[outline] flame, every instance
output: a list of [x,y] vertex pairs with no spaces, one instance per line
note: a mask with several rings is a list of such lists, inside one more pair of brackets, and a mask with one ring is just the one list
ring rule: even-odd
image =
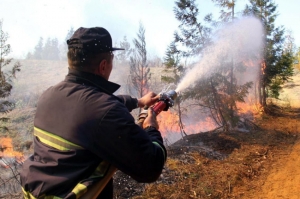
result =
[[247,115],[255,118],[261,115],[263,111],[263,109],[261,105],[250,97],[248,96],[249,97],[245,100],[246,102],[247,103],[238,102],[236,103],[238,110],[238,114],[241,115]]
[[[163,137],[167,137],[169,133],[176,134],[180,134],[181,130],[179,124],[179,119],[178,114],[175,113],[170,111],[163,111],[157,116],[157,120],[159,125],[159,129],[162,134]],[[191,119],[182,123],[184,123],[183,129],[186,134],[193,134],[198,133],[202,131],[206,131],[214,129],[216,126],[214,120],[209,117],[204,118],[206,119],[200,120],[198,117],[197,120],[193,119],[194,121]]]
[[261,71],[264,76],[265,73],[266,65],[265,61],[262,61],[261,66]]
[[244,63],[242,64],[248,67],[255,67],[256,66],[256,62],[255,64],[254,60],[250,60],[252,59],[249,60],[245,61],[247,60],[241,61]]
[[163,111],[157,116],[157,120],[159,125],[159,129],[162,134],[163,137],[167,137],[165,136],[169,133],[179,133],[180,131],[179,123],[179,119],[177,114],[170,111]]
[[215,123],[211,117],[207,117],[202,121],[200,121],[196,123],[190,124],[185,126],[185,131],[189,133],[189,134],[193,134],[198,133],[201,131],[208,131],[216,128],[216,127]]
[[[14,151],[12,143],[12,140],[13,139],[5,137],[7,138],[0,138],[0,159],[3,158],[14,158],[16,162],[20,163],[24,161],[25,157],[24,156],[21,152]],[[7,167],[9,167],[5,161],[2,161],[2,166]]]

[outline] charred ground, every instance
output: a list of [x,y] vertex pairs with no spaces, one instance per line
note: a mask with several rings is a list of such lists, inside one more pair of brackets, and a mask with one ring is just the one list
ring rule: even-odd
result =
[[[275,171],[280,175],[280,171],[283,171],[296,145],[299,145],[300,119],[300,109],[284,109],[277,106],[269,106],[269,115],[263,115],[260,120],[255,121],[255,126],[248,132],[237,131],[223,132],[219,130],[190,135],[168,147],[168,152],[169,156],[164,170],[158,181],[152,184],[145,184],[136,182],[126,175],[118,171],[114,177],[115,189],[115,198],[134,198],[138,199],[149,198],[256,198],[276,198],[283,194],[283,190],[278,189],[278,193],[270,194],[268,189],[272,189],[278,184],[286,183],[283,178],[279,180],[278,176],[274,178],[271,174]],[[285,194],[286,198],[292,198],[293,195],[300,194],[300,191],[288,191],[295,185],[285,186]],[[296,171],[288,177],[293,178],[300,179],[300,172]],[[294,159],[300,162],[299,158]]]

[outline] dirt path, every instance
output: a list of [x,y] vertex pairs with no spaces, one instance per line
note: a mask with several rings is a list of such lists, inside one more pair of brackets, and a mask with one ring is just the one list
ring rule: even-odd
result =
[[262,188],[261,199],[299,199],[300,197],[300,140],[298,140],[294,146],[290,154],[288,155],[283,155],[283,156],[279,162],[283,165],[273,165],[277,167],[273,169],[267,179]]
[[[300,199],[300,116],[300,111],[295,115],[298,115],[298,123],[295,130],[298,135],[298,139],[293,147],[291,153],[287,155],[283,155],[282,159],[279,161],[281,165],[278,164],[271,172],[267,179],[262,188],[262,193],[263,199],[267,198],[278,199],[276,198],[285,199]],[[281,96],[285,97],[287,95],[290,100],[290,105],[295,108],[300,108],[300,72],[296,70],[297,74],[293,77],[293,81],[289,83],[284,87],[283,92]]]
[[262,187],[261,199],[300,199],[300,108],[300,73],[298,70],[297,73],[293,78],[293,81],[286,84],[281,95],[283,99],[288,99],[288,104],[294,108],[298,108],[294,116],[297,118],[297,124],[293,127],[295,132],[298,138],[290,153],[280,155],[278,163],[274,166]]

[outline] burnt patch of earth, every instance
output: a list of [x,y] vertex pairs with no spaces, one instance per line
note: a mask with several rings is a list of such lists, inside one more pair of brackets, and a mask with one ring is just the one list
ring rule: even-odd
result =
[[225,158],[236,149],[240,149],[240,143],[228,136],[225,133],[214,131],[208,132],[188,135],[168,147],[169,155],[174,158],[181,154],[186,154],[192,152],[197,152],[206,157],[212,159],[216,159],[220,160]]
[[[212,131],[203,133],[188,135],[171,145],[167,146],[168,156],[172,158],[177,159],[186,164],[194,163],[194,158],[189,154],[195,152],[196,152],[210,159],[214,159],[221,160],[225,158],[236,149],[240,149],[240,143],[228,136],[224,133],[216,131]],[[114,198],[119,199],[126,199],[141,195],[149,184],[145,183],[139,183],[121,171],[117,171],[114,177]],[[168,185],[174,183],[177,179],[176,172],[165,166],[160,177],[154,184],[166,184]]]
[[[135,196],[141,195],[149,184],[145,183],[140,183],[136,181],[126,174],[120,171],[117,171],[114,176],[114,198],[119,199],[127,199],[131,198]],[[162,173],[159,178],[156,182],[153,183],[157,184],[161,184],[159,183],[166,184],[172,184],[176,179],[175,175],[176,176],[175,172],[166,167],[165,167],[162,172]]]

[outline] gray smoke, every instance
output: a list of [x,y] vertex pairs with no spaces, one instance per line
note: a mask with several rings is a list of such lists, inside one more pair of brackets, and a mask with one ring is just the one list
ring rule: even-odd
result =
[[[263,27],[260,21],[253,17],[246,17],[238,20],[224,27],[217,31],[214,35],[214,41],[212,45],[206,47],[203,52],[200,61],[192,68],[188,71],[181,81],[177,87],[176,91],[179,92],[184,90],[189,87],[193,87],[196,82],[201,79],[210,77],[211,74],[215,72],[222,67],[223,67],[221,63],[224,63],[224,57],[230,58],[236,63],[242,62],[249,63],[249,66],[253,66],[255,69],[250,69],[251,73],[255,74],[256,79],[258,72],[259,68],[259,57],[263,44]],[[253,57],[254,54],[257,57]],[[250,79],[250,76],[246,76]]]

